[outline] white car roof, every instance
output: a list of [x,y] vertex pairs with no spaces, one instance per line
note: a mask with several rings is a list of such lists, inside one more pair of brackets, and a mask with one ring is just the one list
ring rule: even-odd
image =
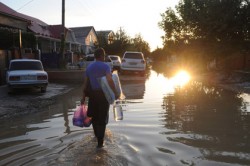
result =
[[14,59],[9,62],[12,62],[25,61],[39,61],[40,63],[40,60],[34,59]]
[[144,54],[142,52],[134,51],[127,51],[124,53],[139,53]]
[[109,55],[107,56],[114,57],[120,57],[117,55]]

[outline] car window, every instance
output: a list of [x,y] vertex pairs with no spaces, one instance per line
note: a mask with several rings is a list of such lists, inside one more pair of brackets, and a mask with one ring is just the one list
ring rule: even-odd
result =
[[86,59],[86,61],[94,61],[95,59],[95,57],[88,56]]
[[10,70],[43,70],[43,68],[40,62],[36,62],[24,61],[19,61],[17,62],[12,62],[10,68]]
[[126,53],[124,57],[124,58],[135,59],[143,59],[142,56],[142,54],[140,53]]
[[109,57],[105,57],[105,62],[111,62],[111,59]]
[[118,60],[118,57],[109,57],[113,60]]

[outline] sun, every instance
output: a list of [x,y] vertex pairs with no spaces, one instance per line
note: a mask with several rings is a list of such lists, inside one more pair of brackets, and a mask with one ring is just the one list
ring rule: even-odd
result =
[[188,72],[184,70],[180,70],[171,80],[172,80],[175,86],[183,86],[189,82],[191,78],[190,74]]

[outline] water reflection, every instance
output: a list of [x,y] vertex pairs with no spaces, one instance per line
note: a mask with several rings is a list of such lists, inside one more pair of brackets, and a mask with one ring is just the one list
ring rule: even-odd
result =
[[[237,94],[218,88],[212,87],[200,82],[190,81],[185,85],[175,84],[183,81],[173,81],[175,77],[166,77],[162,74],[158,74],[151,70],[150,78],[131,75],[125,75],[120,77],[123,90],[127,98],[126,109],[123,120],[118,122],[110,115],[110,121],[107,128],[105,139],[105,148],[100,151],[96,150],[96,140],[93,134],[92,128],[81,128],[73,126],[71,121],[76,103],[81,97],[81,88],[78,87],[66,95],[60,96],[53,105],[39,113],[32,114],[18,118],[14,118],[6,120],[1,120],[0,127],[0,165],[136,165],[236,165],[250,165],[250,145],[249,138],[250,134],[249,129],[250,124],[249,109],[250,97],[246,94]],[[110,113],[113,113],[111,108]]]
[[245,114],[242,109],[243,101],[238,95],[232,92],[213,87],[209,87],[200,82],[191,81],[187,86],[176,89],[174,93],[170,95],[166,95],[163,100],[163,107],[166,111],[165,116],[165,127],[169,129],[174,129],[180,132],[190,134],[186,137],[169,138],[170,141],[176,141],[194,147],[200,148],[205,158],[224,162],[230,159],[231,164],[233,162],[244,164],[250,164],[249,160],[239,153],[250,153],[250,144],[249,140],[250,136],[250,118],[249,114]]
[[146,78],[144,77],[138,77],[130,75],[128,75],[120,77],[121,84],[122,90],[127,99],[142,99],[144,98],[145,90],[145,84]]

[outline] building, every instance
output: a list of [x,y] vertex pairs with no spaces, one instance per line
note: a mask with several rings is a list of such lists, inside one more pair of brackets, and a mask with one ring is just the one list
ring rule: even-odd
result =
[[111,30],[106,30],[104,31],[97,31],[97,34],[99,42],[105,45],[106,44],[112,44],[115,38],[115,35],[113,31]]
[[75,35],[76,41],[81,44],[81,53],[82,51],[85,55],[89,54],[91,54],[93,53],[95,49],[98,44],[98,41],[97,34],[93,26],[88,26],[84,27],[76,27],[68,28],[73,31]]

